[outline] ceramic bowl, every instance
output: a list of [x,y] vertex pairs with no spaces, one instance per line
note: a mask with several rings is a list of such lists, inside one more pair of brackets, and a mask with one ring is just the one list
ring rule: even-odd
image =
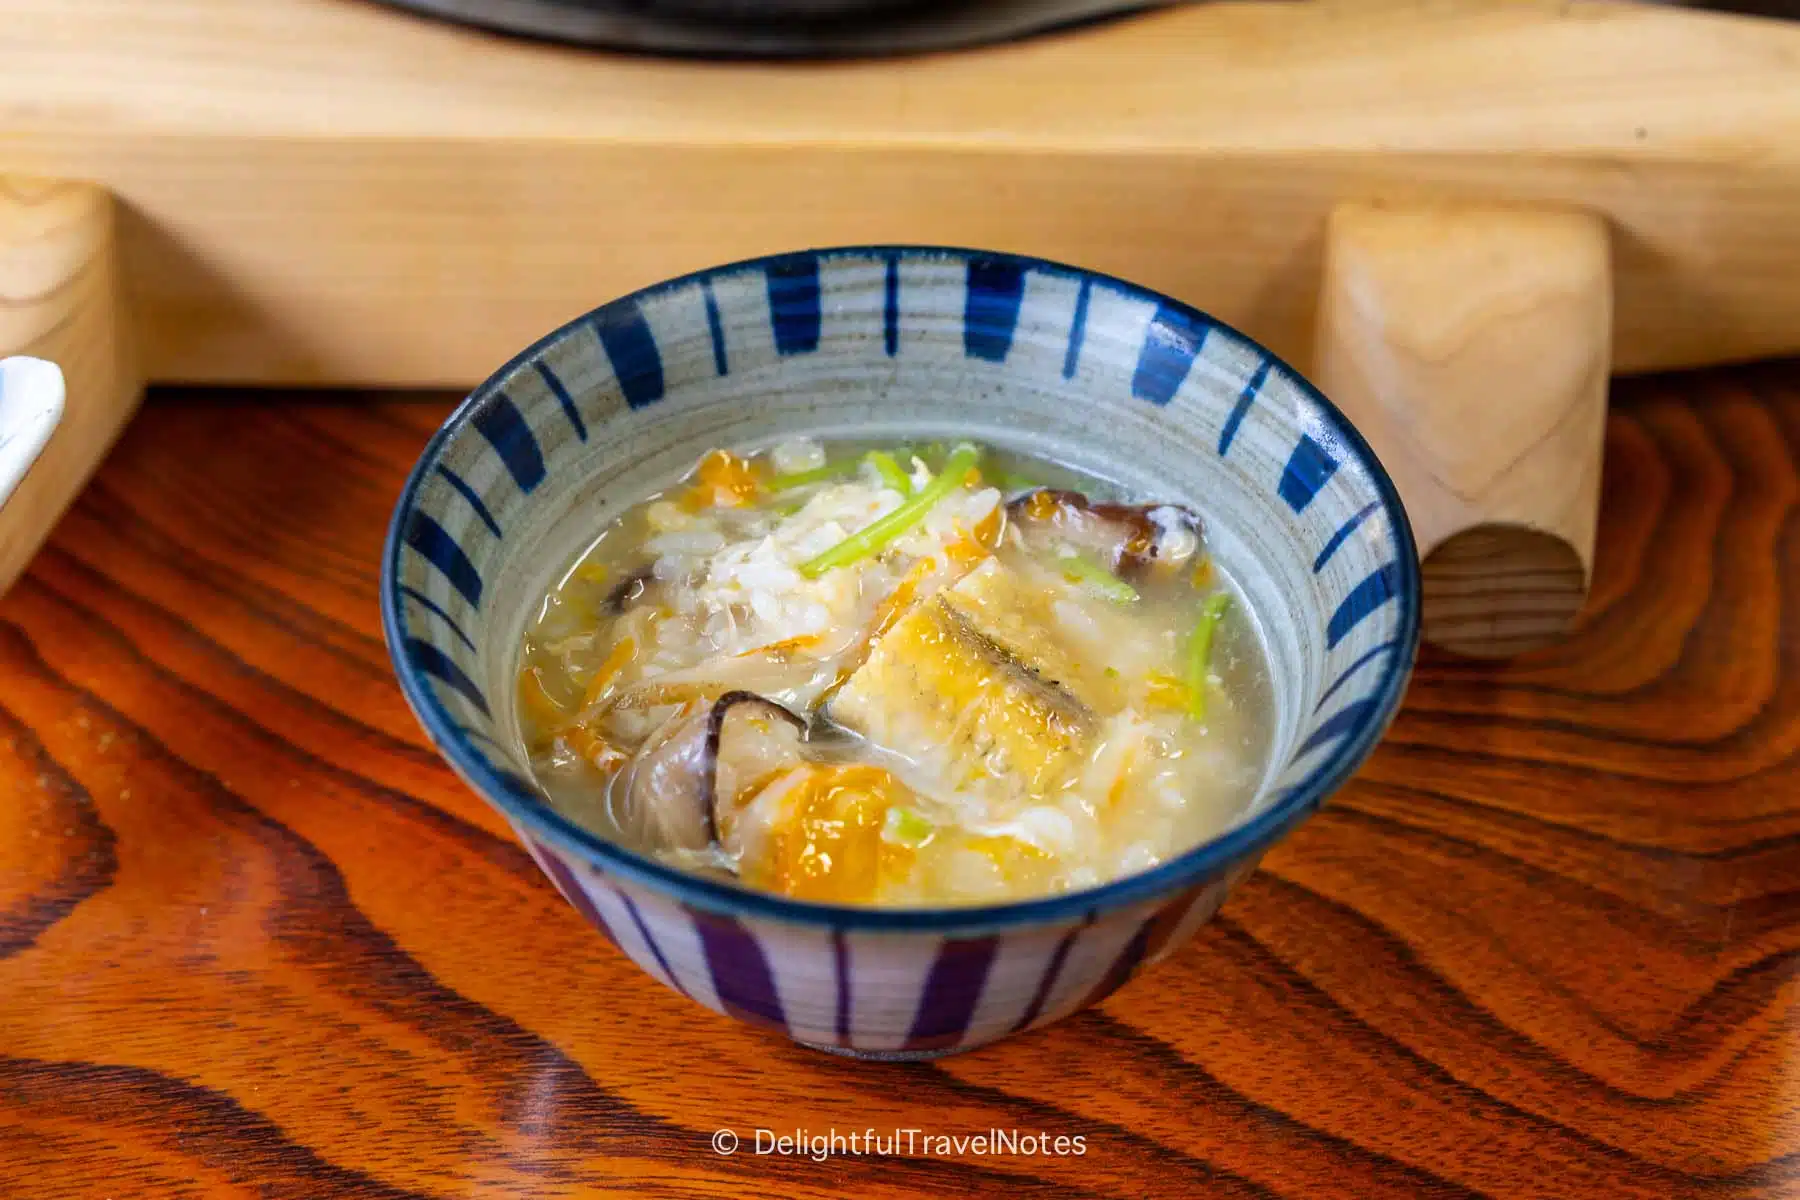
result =
[[[1192,308],[1124,281],[1040,260],[949,248],[857,247],[762,258],[687,275],[602,306],[531,346],[475,390],[428,443],[394,512],[380,583],[386,636],[403,691],[429,735],[456,771],[502,814],[565,898],[642,970],[691,1000],[819,1048],[870,1057],[922,1057],[961,1051],[1054,1021],[1099,1000],[1183,943],[1278,841],[1346,781],[1388,727],[1410,672],[1419,630],[1419,580],[1410,528],[1394,488],[1360,435],[1314,388],[1256,343]],[[689,876],[593,835],[557,814],[530,780],[514,710],[516,660],[527,619],[549,585],[614,513],[681,476],[710,447],[754,448],[800,433],[822,436],[968,438],[1052,459],[1203,512],[1212,550],[1241,584],[1265,635],[1277,700],[1273,760],[1252,809],[1226,833],[1146,872],[1088,891],[991,907],[889,910],[808,904]]]

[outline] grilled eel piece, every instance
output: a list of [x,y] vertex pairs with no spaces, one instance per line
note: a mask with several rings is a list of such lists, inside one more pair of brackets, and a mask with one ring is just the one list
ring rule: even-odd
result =
[[996,559],[990,559],[955,585],[918,604],[875,644],[867,660],[831,701],[829,714],[836,723],[910,759],[960,793],[973,793],[1009,809],[1046,795],[1085,761],[1101,724],[1094,708],[1079,692],[1076,665],[1053,634],[1046,600]]

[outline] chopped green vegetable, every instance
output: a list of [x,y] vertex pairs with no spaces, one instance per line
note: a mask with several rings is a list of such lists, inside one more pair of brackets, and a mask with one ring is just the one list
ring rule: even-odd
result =
[[922,846],[931,839],[935,832],[935,826],[929,819],[910,809],[897,806],[889,809],[883,831],[884,840],[915,848]]
[[807,578],[816,578],[831,570],[851,564],[880,550],[915,526],[944,498],[959,487],[970,469],[980,460],[980,449],[965,442],[952,454],[943,471],[898,507],[802,565],[799,572]]
[[865,455],[864,461],[872,466],[885,484],[897,491],[903,496],[910,496],[912,489],[911,481],[905,470],[899,465],[894,456],[884,451],[874,450]]
[[1128,604],[1139,600],[1138,592],[1097,561],[1079,553],[1068,553],[1057,558],[1057,565],[1067,579],[1088,587],[1114,603]]
[[1197,721],[1205,719],[1205,689],[1211,674],[1211,651],[1217,625],[1230,605],[1232,596],[1226,592],[1218,592],[1209,597],[1203,605],[1199,619],[1190,638],[1187,668],[1187,681],[1189,696],[1188,712],[1191,718]]
[[813,485],[848,476],[854,469],[854,465],[846,464],[828,464],[821,467],[805,471],[782,475],[776,475],[771,481],[771,486],[774,491],[779,492]]
[[1026,476],[1012,472],[1003,472],[999,475],[998,483],[1003,493],[1009,496],[1018,495],[1038,490],[1043,486],[1037,481]]

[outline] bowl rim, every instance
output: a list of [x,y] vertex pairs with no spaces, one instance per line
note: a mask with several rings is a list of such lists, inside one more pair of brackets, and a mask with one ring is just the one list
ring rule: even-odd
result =
[[[841,931],[945,932],[1062,924],[1167,896],[1185,887],[1217,879],[1233,866],[1266,850],[1346,782],[1392,725],[1412,671],[1420,639],[1421,575],[1410,521],[1394,483],[1360,432],[1310,381],[1261,343],[1194,306],[1110,274],[1030,255],[935,244],[874,243],[770,253],[695,270],[626,293],[570,320],[528,345],[470,391],[427,441],[404,484],[389,523],[381,561],[379,593],[383,633],[402,692],[432,744],[464,781],[519,829],[596,860],[610,872],[701,911]],[[1232,334],[1286,373],[1370,476],[1393,533],[1399,579],[1393,597],[1401,612],[1398,632],[1365,716],[1313,770],[1250,818],[1144,872],[1078,891],[990,905],[913,908],[856,906],[797,900],[692,875],[590,832],[554,809],[526,780],[497,766],[466,736],[423,675],[406,657],[399,581],[405,519],[448,442],[466,431],[471,413],[518,370],[577,328],[611,310],[706,280],[757,269],[807,255],[819,258],[874,257],[1001,260],[1023,268],[1105,285]]]

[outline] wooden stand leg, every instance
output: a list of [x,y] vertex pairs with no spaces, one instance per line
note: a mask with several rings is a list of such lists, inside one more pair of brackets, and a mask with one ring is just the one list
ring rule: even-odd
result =
[[99,462],[138,403],[142,389],[129,342],[129,328],[114,245],[112,196],[91,185],[0,176],[0,356],[24,354],[57,362],[66,378],[67,396],[63,419],[38,459],[0,512],[0,593],[12,583]]
[[1611,340],[1612,294],[1608,232],[1598,217],[1568,212],[1460,207],[1390,207],[1357,204],[1339,207],[1330,220],[1313,375],[1319,386],[1362,430],[1396,482],[1411,517],[1424,566],[1424,637],[1445,648],[1472,655],[1503,656],[1542,646],[1562,635],[1585,600],[1593,557]]

